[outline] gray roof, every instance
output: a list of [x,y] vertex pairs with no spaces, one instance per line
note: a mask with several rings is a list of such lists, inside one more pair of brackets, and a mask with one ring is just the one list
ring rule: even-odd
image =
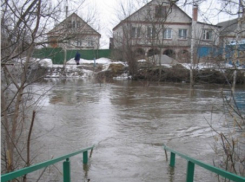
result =
[[230,33],[234,33],[236,31],[238,22],[238,18],[235,19],[226,21],[225,21],[217,24],[217,25],[223,27],[220,29],[222,29],[220,33],[221,37],[222,35],[226,35]]

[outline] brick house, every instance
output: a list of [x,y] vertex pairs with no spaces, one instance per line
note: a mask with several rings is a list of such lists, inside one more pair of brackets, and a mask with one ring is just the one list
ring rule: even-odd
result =
[[150,56],[161,53],[173,58],[174,58],[180,62],[189,62],[190,59],[191,43],[193,43],[196,50],[198,46],[205,46],[218,45],[219,39],[218,33],[220,27],[213,25],[200,22],[197,21],[198,13],[198,6],[194,6],[192,18],[189,16],[172,1],[170,0],[153,0],[122,21],[113,28],[113,38],[110,43],[114,49],[122,49],[129,46],[134,51],[137,56],[141,57]]
[[48,32],[48,36],[49,46],[54,48],[67,46],[66,47],[66,49],[98,49],[99,47],[99,41],[101,37],[101,35],[95,30],[90,26],[81,18],[75,13],[73,13],[60,23],[54,27],[51,31]]

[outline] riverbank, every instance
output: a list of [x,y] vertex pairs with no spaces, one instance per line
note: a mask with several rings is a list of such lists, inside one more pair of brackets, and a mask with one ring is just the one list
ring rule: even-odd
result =
[[[48,59],[38,60],[39,66],[34,68],[32,73],[39,76],[43,74],[45,78],[68,78],[72,77],[79,78],[94,78],[103,81],[115,79],[123,79],[144,80],[149,81],[172,82],[183,82],[188,83],[190,79],[190,64],[184,63],[167,64],[163,64],[160,66],[156,66],[148,64],[145,60],[140,60],[137,65],[138,70],[136,74],[132,75],[129,75],[127,63],[119,61],[113,61],[109,59],[105,58],[101,58],[96,60],[87,60],[81,59],[80,65],[76,65],[74,59],[67,61],[65,65],[52,64],[52,60]],[[227,64],[222,64],[218,65],[207,63],[202,63],[194,65],[193,70],[194,79],[195,83],[206,83],[225,84],[232,83],[233,79],[234,69],[231,65]],[[241,67],[237,67],[237,84],[245,84],[245,69]]]

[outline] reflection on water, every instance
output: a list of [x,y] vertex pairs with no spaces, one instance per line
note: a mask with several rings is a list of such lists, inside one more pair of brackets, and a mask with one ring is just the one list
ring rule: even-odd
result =
[[[178,157],[176,159],[176,167],[174,171],[168,167],[162,147],[163,143],[176,150],[184,153],[201,160],[212,165],[213,152],[211,147],[213,143],[213,133],[208,125],[207,121],[214,121],[222,119],[222,100],[219,86],[200,85],[190,92],[189,85],[181,84],[153,84],[147,87],[138,82],[128,81],[116,81],[113,83],[101,84],[83,80],[78,79],[74,80],[58,80],[47,82],[46,85],[54,88],[47,94],[45,100],[46,104],[43,105],[42,110],[38,112],[35,132],[36,138],[35,142],[36,146],[42,147],[38,160],[41,161],[60,156],[94,144],[96,146],[87,170],[83,167],[81,154],[70,159],[72,167],[72,181],[79,181],[87,179],[103,182],[128,181],[132,182],[185,181],[186,162]],[[197,167],[195,174],[195,181],[214,181],[215,177]],[[53,170],[51,176],[56,175],[58,180],[62,178],[59,172]],[[62,171],[61,164],[55,168]],[[36,85],[37,89],[42,86]]]

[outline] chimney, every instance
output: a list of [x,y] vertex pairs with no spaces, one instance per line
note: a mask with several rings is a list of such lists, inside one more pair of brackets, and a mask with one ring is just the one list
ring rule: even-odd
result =
[[198,17],[198,5],[194,4],[193,7],[193,17],[192,15],[193,21],[197,21]]

